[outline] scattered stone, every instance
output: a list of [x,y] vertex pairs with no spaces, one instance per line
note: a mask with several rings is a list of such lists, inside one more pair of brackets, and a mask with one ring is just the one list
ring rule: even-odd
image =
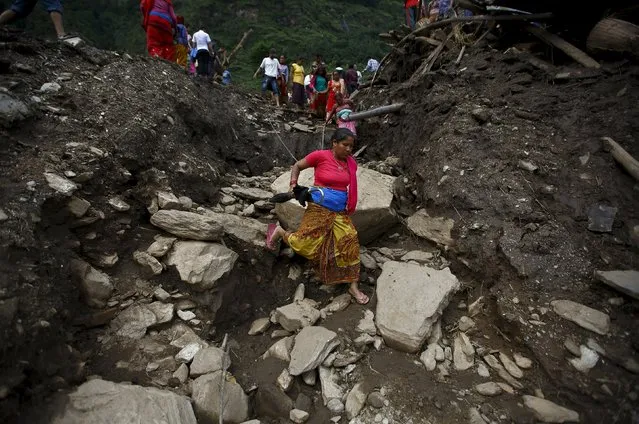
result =
[[436,368],[437,364],[436,357],[436,350],[437,344],[429,344],[426,350],[421,354],[420,359],[425,366],[428,371],[432,371]]
[[374,337],[377,333],[377,329],[375,325],[374,317],[374,313],[370,310],[366,309],[364,312],[364,316],[359,322],[355,330],[356,332],[363,333],[367,334]]
[[565,423],[580,422],[579,415],[577,412],[558,405],[550,401],[533,396],[527,395],[523,396],[524,405],[534,413],[536,419],[545,423]]
[[189,321],[196,318],[196,315],[191,311],[186,310],[182,310],[178,309],[177,312],[178,317],[184,321]]
[[266,359],[272,357],[287,362],[291,361],[291,352],[293,348],[293,345],[295,338],[291,336],[281,339],[271,346],[265,353],[261,358]]
[[506,370],[515,378],[523,378],[523,373],[519,367],[505,354],[503,352],[499,352],[499,357]]
[[341,295],[334,298],[332,302],[320,311],[326,313],[332,313],[341,311],[346,309],[351,303],[351,295],[347,293]]
[[539,169],[536,165],[529,161],[520,160],[518,163],[518,167],[521,169],[531,172],[535,172]]
[[[324,404],[326,406],[335,414],[339,414],[343,412],[344,406],[341,400],[344,394],[342,387],[338,384],[339,376],[335,369],[321,366],[319,368],[319,376]],[[329,403],[334,400],[338,400],[341,405],[341,408],[330,408]],[[334,406],[338,405],[334,402],[332,402]]]
[[227,194],[222,193],[221,198],[220,196],[220,201],[219,203],[224,206],[228,206],[233,204],[237,201],[236,200],[234,197]]
[[344,411],[345,407],[343,403],[340,399],[336,398],[332,398],[334,399],[329,400],[326,405],[330,412],[334,414],[342,414]]
[[272,332],[271,337],[272,339],[284,337],[288,337],[292,335],[293,333],[286,330],[281,329],[277,329]]
[[310,386],[315,386],[315,385],[317,381],[317,372],[315,369],[306,372],[302,374],[302,378],[305,384],[306,384]]
[[468,423],[471,424],[486,424],[486,421],[483,419],[481,414],[477,408],[470,408],[468,413],[469,417]]
[[350,420],[356,417],[361,411],[366,403],[367,395],[368,394],[364,387],[364,383],[357,383],[351,390],[346,397],[345,410],[347,418]]
[[171,248],[177,239],[175,237],[171,237],[157,236],[154,241],[149,247],[146,252],[150,255],[156,258],[160,258],[166,255],[166,254]]
[[376,260],[370,255],[367,253],[364,253],[360,254],[360,261],[363,267],[369,270],[375,270],[378,268]]
[[114,291],[114,287],[108,275],[102,272],[97,270],[87,263],[78,259],[70,260],[70,267],[71,273],[80,289],[85,302],[88,306],[100,308],[104,307]]
[[591,369],[597,364],[599,357],[597,352],[581,344],[580,349],[580,357],[570,359],[569,362],[578,370],[583,373],[587,373]]
[[211,217],[207,216],[203,216],[193,212],[173,210],[161,210],[151,216],[151,223],[157,227],[161,228],[166,231],[181,238],[193,240],[214,241],[220,240],[223,234],[223,228],[218,221]]
[[118,262],[119,258],[117,253],[107,254],[103,254],[93,253],[91,254],[87,254],[90,258],[93,264],[100,267],[105,268],[109,268],[113,266]]
[[184,384],[188,379],[189,375],[189,367],[185,364],[183,362],[173,374],[172,376],[177,379],[180,383],[180,384]]
[[229,368],[231,364],[231,358],[223,349],[216,347],[205,347],[198,351],[193,358],[193,361],[190,367],[190,374],[195,377],[206,374],[212,373],[221,370],[225,370]]
[[291,375],[296,376],[317,368],[326,358],[334,348],[338,346],[340,342],[336,333],[321,327],[304,327],[295,338],[295,342],[291,354],[291,359],[289,367],[289,371]]
[[581,355],[581,351],[579,345],[573,340],[569,338],[567,339],[566,339],[564,343],[564,347],[572,354],[575,356],[579,357]]
[[66,178],[50,172],[45,172],[44,176],[50,188],[51,188],[57,192],[62,194],[66,196],[71,196],[78,188],[76,184]]
[[153,388],[121,383],[114,383],[97,378],[86,382],[69,395],[63,411],[56,414],[51,424],[75,424],[120,422],[127,421],[129,417],[137,417],[136,420],[143,416],[145,422],[171,424],[196,424],[196,419],[188,398],[171,392]]
[[468,312],[471,318],[476,316],[482,311],[483,303],[483,296],[481,296],[468,306]]
[[41,87],[39,91],[42,93],[53,93],[57,92],[61,90],[62,86],[56,82],[47,82],[49,83],[44,83]]
[[9,217],[8,216],[4,210],[0,208],[0,222],[8,220]]
[[507,393],[511,394],[515,394],[515,391],[513,387],[506,383],[502,382],[497,382],[497,383],[502,390]]
[[478,123],[483,124],[489,121],[490,119],[490,113],[488,110],[481,108],[476,108],[472,110],[471,114],[472,116]]
[[276,381],[278,386],[285,392],[289,391],[292,387],[293,385],[294,379],[286,368],[280,374],[277,379]]
[[411,251],[407,253],[401,257],[401,261],[407,262],[410,261],[414,261],[420,263],[427,263],[431,261],[434,257],[433,253],[429,252],[420,251],[414,250],[416,251]]
[[184,299],[180,298],[177,302],[176,305],[176,309],[180,310],[181,311],[189,310],[197,308],[197,303],[190,299]]
[[179,200],[174,194],[170,192],[161,191],[157,193],[158,205],[160,209],[168,209],[166,210],[179,209],[181,206]]
[[480,376],[485,378],[489,378],[490,377],[490,373],[487,367],[484,363],[480,362],[478,364],[477,371]]
[[559,315],[574,322],[584,328],[602,335],[604,335],[608,333],[610,325],[610,318],[607,314],[578,303],[568,300],[557,300],[550,303],[554,311]]
[[482,383],[475,386],[475,390],[480,394],[484,396],[497,396],[503,392],[502,388],[495,382],[485,382],[487,383]]
[[174,314],[174,305],[157,301],[147,305],[147,307],[156,317],[156,324],[161,324],[166,323],[172,321]]
[[369,394],[367,398],[367,404],[374,408],[379,409],[383,408],[384,406],[384,398],[379,391],[374,391]]
[[158,300],[163,301],[163,302],[167,300],[171,297],[169,293],[167,291],[160,287],[159,287],[154,291],[153,296]]
[[588,230],[595,232],[611,232],[618,208],[599,204],[591,207],[588,212]]
[[192,199],[186,196],[182,196],[178,198],[178,202],[179,202],[182,209],[187,210],[191,209],[193,207],[193,203]]
[[[248,419],[249,411],[249,399],[242,388],[234,378],[227,378],[225,371],[216,371],[216,372],[198,377],[193,383],[193,390],[192,397],[196,415],[199,422],[215,423],[219,421],[220,413],[224,422],[233,423],[240,423]],[[224,403],[219,401],[223,397]]]
[[516,380],[503,366],[495,356],[489,354],[482,357],[490,367],[497,372],[498,376],[512,386],[517,389],[523,389],[523,385]]
[[401,262],[389,261],[384,264],[382,273],[378,279],[376,291],[378,300],[376,314],[376,323],[380,333],[388,346],[412,353],[418,351],[421,346],[431,333],[434,323],[438,321],[442,311],[448,304],[450,296],[460,287],[460,283],[448,268],[439,271],[425,266]]
[[[237,253],[220,244],[195,241],[179,241],[174,244],[173,250],[169,254],[166,260],[166,264],[170,266],[175,266],[182,280],[203,290],[213,288],[219,279],[232,270],[238,257]],[[178,211],[166,211],[169,212],[180,212]]]
[[596,271],[595,275],[598,280],[617,290],[634,298],[639,300],[639,271],[631,270],[616,270],[614,271]]
[[354,338],[353,342],[356,347],[362,347],[367,345],[372,344],[375,342],[375,338],[373,337],[368,334],[364,333],[359,336],[355,339]]
[[182,363],[188,363],[192,362],[194,358],[199,351],[205,347],[201,344],[197,342],[188,344],[184,347],[176,354],[175,358],[177,362]]
[[90,202],[84,199],[73,196],[72,195],[71,199],[67,205],[68,210],[77,218],[83,217],[87,212],[91,206]]
[[336,368],[340,368],[347,367],[357,362],[364,357],[364,352],[354,352],[350,351],[343,353],[338,353],[335,358],[331,365]]
[[250,204],[244,209],[240,212],[240,215],[246,217],[251,217],[255,215],[257,213],[256,212],[254,204]]
[[275,310],[274,317],[275,321],[281,325],[286,330],[293,332],[305,327],[311,326],[319,320],[320,316],[320,312],[314,307],[315,303],[307,298],[303,300],[280,307]]
[[271,323],[269,318],[261,318],[254,321],[251,326],[248,333],[250,335],[256,335],[264,333],[270,326]]
[[475,351],[468,337],[463,332],[459,332],[454,340],[454,349],[453,353],[454,363],[455,369],[459,371],[465,370],[472,367],[474,363],[474,355]]
[[114,197],[108,200],[108,204],[116,210],[116,211],[123,212],[130,210],[131,206],[119,197]]
[[[305,285],[301,282],[297,287],[293,297],[294,302],[303,300],[305,295]],[[289,276],[290,278],[290,274],[289,272]]]
[[116,335],[123,337],[134,339],[140,339],[146,334],[147,328],[157,324],[157,317],[150,309],[142,305],[133,305],[121,312],[111,323],[112,328]]
[[463,332],[465,332],[469,330],[475,326],[475,321],[470,318],[466,316],[462,316],[459,320],[458,325],[459,330]]
[[[397,215],[392,207],[393,197],[393,185],[396,178],[389,175],[385,175],[373,170],[362,167],[358,167],[357,173],[359,198],[356,212],[352,217],[354,225],[357,229],[360,243],[364,245],[374,240],[385,233],[389,228],[397,223]],[[281,223],[287,230],[294,231],[298,228],[305,210],[295,199],[287,202],[276,204],[275,211]],[[289,188],[290,176],[290,171],[280,176],[271,186],[272,191],[276,193],[286,192]],[[301,172],[297,182],[301,185],[313,186],[314,170],[310,168]]]
[[454,220],[443,217],[430,217],[425,209],[420,209],[413,215],[406,219],[406,224],[409,230],[418,236],[434,242],[440,244],[447,246],[451,246],[455,243],[451,236],[451,231],[454,226]]
[[290,411],[290,420],[297,424],[302,424],[306,422],[310,416],[308,412],[297,409],[294,409]]
[[158,275],[162,273],[163,269],[162,265],[157,259],[146,252],[138,251],[133,252],[133,257],[136,262],[143,267],[148,268],[153,275]]
[[620,297],[614,297],[608,299],[608,303],[613,306],[622,306],[625,302],[624,298]]
[[149,362],[146,367],[145,370],[147,373],[155,371],[160,367],[158,363],[153,362]]
[[526,369],[530,369],[532,366],[532,361],[518,353],[514,353],[513,356],[516,365],[520,368]]
[[0,124],[4,127],[11,127],[14,123],[22,121],[31,115],[31,112],[28,106],[23,102],[5,93],[0,93]]

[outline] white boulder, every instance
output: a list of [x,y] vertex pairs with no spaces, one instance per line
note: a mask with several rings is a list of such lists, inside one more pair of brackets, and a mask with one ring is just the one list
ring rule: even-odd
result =
[[182,280],[187,283],[196,286],[201,289],[208,289],[214,287],[217,281],[226,274],[231,271],[238,257],[237,253],[220,244],[197,241],[179,241],[174,244],[173,249],[168,255],[165,263],[170,266],[175,266]]

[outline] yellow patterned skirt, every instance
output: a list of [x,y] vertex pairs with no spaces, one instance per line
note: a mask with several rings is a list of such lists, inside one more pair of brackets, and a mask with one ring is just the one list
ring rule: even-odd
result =
[[344,213],[337,213],[313,203],[309,203],[304,215],[298,231],[286,235],[283,240],[297,253],[312,261],[322,283],[329,285],[358,282],[360,270],[360,259],[359,244],[357,232],[349,216]]
[[185,68],[188,62],[189,52],[187,46],[179,44],[177,44],[176,47],[176,62],[181,66]]

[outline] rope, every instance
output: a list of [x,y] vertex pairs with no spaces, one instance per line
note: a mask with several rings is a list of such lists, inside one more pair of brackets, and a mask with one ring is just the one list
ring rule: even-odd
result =
[[289,149],[283,141],[274,125],[272,120],[268,121],[271,125],[280,142],[289,154],[295,161],[296,162],[298,162],[298,160]]

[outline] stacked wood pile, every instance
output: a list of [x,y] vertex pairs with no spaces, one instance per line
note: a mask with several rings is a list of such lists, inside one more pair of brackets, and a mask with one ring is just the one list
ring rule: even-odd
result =
[[[370,85],[401,83],[407,87],[414,86],[424,81],[425,76],[441,67],[451,64],[460,65],[465,53],[491,35],[506,39],[506,32],[514,30],[521,39],[521,33],[528,34],[529,38],[547,45],[547,57],[528,55],[533,65],[550,73],[554,73],[551,77],[560,79],[567,74],[558,72],[553,60],[555,50],[561,51],[563,57],[576,62],[579,69],[573,71],[570,76],[591,75],[598,72],[601,64],[584,51],[557,35],[547,30],[547,24],[552,22],[552,13],[531,14],[524,12],[511,10],[503,11],[484,11],[480,15],[455,17],[430,23],[420,23],[413,32],[405,25],[395,30],[379,35],[390,47],[390,52],[381,60],[379,68],[371,80]],[[639,28],[626,22],[608,18],[599,23],[592,31],[587,44],[588,50],[595,53],[602,50],[631,53],[636,55],[639,51]]]

